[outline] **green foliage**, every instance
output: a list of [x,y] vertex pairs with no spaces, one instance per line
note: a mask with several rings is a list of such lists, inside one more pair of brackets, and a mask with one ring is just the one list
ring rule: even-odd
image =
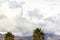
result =
[[5,35],[4,40],[14,40],[14,36],[11,32],[7,32]]
[[38,28],[37,27],[34,31],[33,36],[33,40],[44,40],[44,39],[45,33],[44,35],[43,29],[42,31],[40,27],[40,29]]

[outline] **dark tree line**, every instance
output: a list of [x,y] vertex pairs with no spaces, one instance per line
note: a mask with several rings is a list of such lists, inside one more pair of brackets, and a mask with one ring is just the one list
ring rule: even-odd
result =
[[[44,36],[45,37],[44,31],[43,33],[43,30],[40,29],[42,28],[38,29],[40,28],[36,28],[33,33],[33,40],[45,40]],[[5,35],[4,40],[14,40],[14,36],[11,32],[7,32]]]

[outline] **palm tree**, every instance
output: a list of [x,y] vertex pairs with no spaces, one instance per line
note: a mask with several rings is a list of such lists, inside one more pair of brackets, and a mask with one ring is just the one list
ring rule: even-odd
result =
[[11,32],[7,32],[5,35],[4,40],[14,40],[14,36]]
[[41,27],[40,29],[38,28],[36,28],[33,33],[33,40],[44,40],[44,37],[45,35],[42,29],[41,31]]

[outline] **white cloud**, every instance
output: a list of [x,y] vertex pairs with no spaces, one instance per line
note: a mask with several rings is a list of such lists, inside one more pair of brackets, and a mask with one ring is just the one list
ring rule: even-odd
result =
[[[41,27],[43,29],[44,28],[45,31],[47,31],[47,32],[54,32],[55,33],[55,32],[60,32],[60,27],[59,26],[60,26],[60,15],[59,14],[60,14],[60,2],[59,2],[56,0],[57,2],[54,2],[53,1],[52,2],[47,0],[29,0],[27,1],[27,0],[10,0],[8,1],[8,0],[1,0],[1,2],[0,3],[2,3],[0,8],[0,15],[3,14],[3,17],[0,17],[5,19],[0,20],[0,27],[1,28],[0,31],[3,31],[4,32],[5,31],[17,32],[17,35],[21,34],[20,35],[25,35],[26,34],[27,35],[28,34],[28,35],[32,33],[33,29],[35,29],[37,27],[43,26]],[[21,16],[21,8],[20,8],[20,5],[23,5],[21,4],[21,1],[25,2],[24,6],[23,6],[23,16]],[[34,10],[36,7],[38,10],[36,11]],[[29,10],[32,10],[28,13]],[[30,20],[31,17],[33,18]],[[4,18],[6,16],[7,18]],[[12,7],[11,9],[10,7]],[[59,15],[57,16],[57,14]],[[44,19],[46,19],[45,21]],[[54,23],[53,23],[54,20]],[[38,12],[40,12],[38,13]],[[40,15],[40,14],[42,14]],[[43,15],[41,16],[41,15]],[[39,18],[41,18],[39,19]],[[32,11],[33,10],[33,11]],[[30,13],[30,14],[29,13]],[[29,14],[29,15],[28,15]],[[28,20],[27,19],[28,19]]]

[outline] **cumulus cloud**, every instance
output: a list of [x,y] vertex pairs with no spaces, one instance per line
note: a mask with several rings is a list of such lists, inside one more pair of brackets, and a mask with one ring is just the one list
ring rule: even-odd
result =
[[21,32],[24,36],[24,34],[29,34],[27,33],[31,34],[33,29],[34,29],[34,25],[33,27],[34,24],[29,22],[28,20],[27,22],[27,19],[23,17],[19,16],[18,15],[15,19],[16,23],[17,23],[17,27],[15,28],[19,31],[17,32]]
[[43,15],[39,13],[39,11],[36,7],[35,9],[28,11],[28,15],[29,19],[30,22],[37,23],[41,22],[41,20],[43,17]]
[[[2,4],[0,8],[0,14],[3,14],[3,15],[0,15],[0,19],[3,19],[3,20],[0,20],[0,27],[1,29],[0,30],[1,32],[7,32],[8,31],[14,32],[17,33],[17,35],[29,35],[29,34],[32,34],[33,31],[33,29],[37,28],[38,27],[38,28],[41,28],[44,29],[46,32],[52,32],[53,33],[54,32],[54,33],[58,31],[58,32],[60,32],[60,27],[59,26],[60,26],[60,15],[59,16],[56,16],[56,13],[58,14],[58,13],[60,13],[60,11],[59,11],[60,9],[59,8],[60,8],[59,4],[58,6],[56,6],[54,5],[52,6],[52,4],[57,4],[53,2],[51,3],[51,2],[48,3],[48,2],[43,0],[42,2],[41,0],[33,0],[33,1],[31,1],[29,0],[29,1],[26,1],[26,0],[22,2],[22,1],[17,2],[16,0],[14,1],[14,0],[12,1],[10,0],[8,2],[6,2],[7,0],[1,0],[2,1]],[[26,2],[26,4],[24,8],[24,11],[26,11],[26,13],[25,12],[23,12],[24,13],[24,17],[23,17],[20,15],[21,14],[21,8],[23,4],[25,4],[24,2]],[[35,9],[35,7],[40,9],[41,11],[38,10],[38,9]],[[28,17],[26,18],[26,16],[25,15],[28,15]],[[27,19],[31,18],[29,21]],[[30,9],[33,9],[33,10],[30,10]],[[42,16],[41,14],[43,14]],[[42,12],[42,13],[39,12]],[[37,4],[39,4],[37,5]],[[26,14],[26,13],[28,13]],[[52,17],[52,16],[54,16]],[[52,9],[53,8],[53,9]],[[6,18],[7,17],[7,18]],[[56,34],[57,34],[57,33]]]
[[54,23],[55,23],[55,18],[53,17],[49,17],[45,19],[44,20],[44,21],[48,21]]
[[28,11],[28,15],[32,18],[36,18],[40,19],[44,16],[42,15],[40,15],[38,9],[34,9],[33,11]]

